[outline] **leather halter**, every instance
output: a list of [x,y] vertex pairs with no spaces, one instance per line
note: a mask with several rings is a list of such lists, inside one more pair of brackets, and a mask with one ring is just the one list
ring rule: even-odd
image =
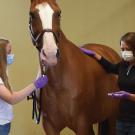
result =
[[[33,120],[34,118],[36,119],[36,123],[39,124],[40,122],[42,105],[41,100],[42,93],[42,89],[40,89],[40,93],[39,98],[38,100],[36,94],[35,90],[34,92],[32,92],[31,96],[28,96],[27,98],[28,100],[31,99],[33,100],[33,105],[32,116]],[[36,36],[35,37],[32,25],[32,18],[30,15],[29,28],[30,33],[32,40],[33,44],[38,50],[40,53],[41,49],[39,47],[39,41],[42,37],[45,32],[52,32],[54,36],[56,41],[58,42],[58,39],[55,33],[56,32],[54,32],[50,29],[45,29],[41,31],[43,32],[41,32]],[[41,61],[39,60],[40,62],[41,74],[44,75],[46,74],[48,67],[49,66],[42,65]],[[38,108],[38,104],[39,102],[39,106]]]
[[59,34],[55,34],[57,33],[51,29],[44,29],[36,36],[35,36],[32,25],[32,18],[30,14],[29,27],[30,35],[33,43],[36,48],[40,51],[39,46],[38,48],[39,44],[39,40],[41,39],[45,32],[49,32],[53,33],[56,43],[59,43]]

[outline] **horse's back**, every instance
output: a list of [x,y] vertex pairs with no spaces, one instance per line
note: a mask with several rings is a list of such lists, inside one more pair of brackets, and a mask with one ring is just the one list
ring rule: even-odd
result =
[[107,59],[114,63],[118,63],[120,60],[120,58],[116,51],[109,47],[105,45],[91,43],[90,44],[86,44],[82,46],[82,47],[86,48],[90,50],[92,50],[96,52]]
[[[94,99],[91,105],[93,108],[89,109],[89,110],[91,113],[91,109],[94,111],[92,115],[92,116],[93,121],[96,121],[96,119],[101,120],[101,121],[106,118],[115,113],[118,106],[116,105],[118,105],[117,101],[107,97],[107,93],[110,92],[119,90],[118,89],[117,80],[117,76],[107,73],[104,69],[96,60],[92,59],[91,58],[87,64],[88,66],[89,64],[89,69],[86,70],[94,70],[90,72],[92,73],[87,76],[87,77],[91,76],[92,79],[89,79],[89,83],[88,81],[85,85],[88,83],[89,85],[89,91],[94,91],[94,96],[92,97],[92,95],[85,95],[90,97],[87,98],[91,98],[95,98]],[[104,45],[94,44],[85,44],[87,45],[83,45],[83,47],[96,52],[108,60],[113,63],[117,63],[120,61],[120,57],[119,56],[113,49],[109,47]],[[95,114],[94,112],[96,112],[96,116]]]

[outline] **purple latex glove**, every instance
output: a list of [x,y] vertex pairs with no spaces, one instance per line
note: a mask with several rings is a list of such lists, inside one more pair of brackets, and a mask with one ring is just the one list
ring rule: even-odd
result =
[[46,75],[43,75],[38,78],[36,79],[38,80],[35,80],[34,84],[37,89],[43,88],[48,82],[48,79]]
[[108,93],[108,96],[110,96],[114,98],[125,99],[127,99],[130,95],[130,93],[125,91],[120,91],[116,92]]
[[95,56],[95,52],[91,50],[89,50],[85,48],[81,47],[81,49],[80,47],[81,51],[88,55],[93,56]]

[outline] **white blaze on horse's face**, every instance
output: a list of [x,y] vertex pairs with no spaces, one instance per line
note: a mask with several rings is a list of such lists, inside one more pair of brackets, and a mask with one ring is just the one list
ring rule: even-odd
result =
[[[57,59],[56,55],[58,48],[55,41],[55,38],[52,32],[45,32],[43,36],[43,47],[40,55],[43,62],[44,60],[45,64],[50,65],[50,66],[53,65],[57,64]],[[52,25],[53,15],[54,11],[53,10],[48,3],[43,3],[38,5],[37,4],[36,9],[38,9],[40,18],[41,20],[42,26],[44,31],[45,28],[46,29],[52,29]]]

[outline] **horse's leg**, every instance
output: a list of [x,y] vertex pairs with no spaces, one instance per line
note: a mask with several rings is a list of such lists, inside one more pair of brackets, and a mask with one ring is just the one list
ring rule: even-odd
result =
[[95,135],[92,124],[89,128],[89,132],[90,130],[89,135]]
[[108,119],[108,123],[109,127],[108,135],[116,135],[116,117],[112,117]]
[[[83,127],[78,127],[79,129],[77,130],[76,135],[95,135],[92,125],[90,127],[89,124],[87,122],[88,126],[85,126],[85,127],[84,126]],[[89,126],[89,127],[88,126]]]
[[50,123],[50,122],[45,119],[43,119],[42,123],[43,121],[43,127],[46,134],[47,135],[60,135],[60,132],[55,129]]
[[104,120],[104,121],[99,123],[98,131],[98,135],[108,135],[109,127],[108,120]]
[[99,122],[98,135],[116,135],[116,118],[112,117],[110,118],[109,118],[106,120],[100,123]]
[[78,119],[76,133],[76,135],[95,135],[94,131],[93,130],[93,126],[89,124],[88,119],[82,116],[81,115]]

